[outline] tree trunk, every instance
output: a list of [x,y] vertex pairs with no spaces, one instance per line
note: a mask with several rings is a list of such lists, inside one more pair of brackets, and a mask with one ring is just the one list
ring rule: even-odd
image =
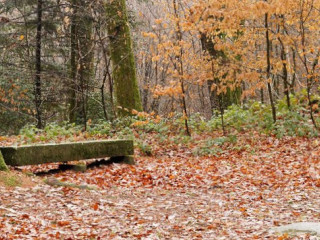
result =
[[276,110],[273,98],[272,89],[270,81],[271,73],[271,59],[270,53],[271,49],[269,33],[268,14],[267,12],[265,15],[265,19],[266,37],[266,42],[267,60],[267,79],[268,83],[267,83],[270,102],[272,110],[272,114],[274,123],[276,123]]
[[69,87],[69,100],[68,98],[69,106],[69,121],[71,122],[75,122],[76,120],[76,113],[77,103],[76,99],[77,93],[77,83],[76,78],[77,74],[76,53],[77,46],[76,25],[76,19],[77,9],[75,6],[75,0],[72,0],[71,5],[72,3],[73,12],[71,17],[70,36],[70,50],[71,54],[70,59],[70,77],[71,83]]
[[297,68],[296,61],[296,53],[295,49],[291,48],[293,49],[291,49],[292,53],[293,69],[292,80],[290,84],[290,93],[294,95],[295,95],[295,91],[296,75]]
[[0,171],[8,171],[8,168],[6,164],[2,155],[1,150],[0,153]]
[[290,96],[288,80],[288,75],[287,62],[286,64],[287,59],[287,55],[286,53],[284,44],[280,37],[278,37],[279,43],[280,41],[281,49],[281,53],[282,67],[282,71],[284,86],[284,93],[286,97],[287,105],[287,106],[290,111],[291,107]]
[[[218,79],[207,80],[208,84],[208,90],[210,95],[211,109],[212,110],[215,108],[220,108],[219,101],[223,101],[221,107],[226,108],[231,105],[234,104],[239,104],[242,92],[242,90],[240,86],[236,87],[233,91],[228,86],[227,91],[227,93],[222,93],[218,94],[221,95],[221,99],[218,95],[216,90],[212,89],[212,86],[216,81],[218,85],[220,83],[219,79]],[[212,39],[208,38],[205,33],[201,33],[201,43],[203,50],[204,50],[209,53],[210,56],[214,59],[222,58],[224,62],[225,61],[228,61],[227,57],[226,57],[224,52],[220,49],[219,51],[215,49],[215,44]],[[223,67],[223,64],[221,64],[221,67]]]
[[113,66],[113,75],[116,103],[119,108],[118,111],[119,116],[124,116],[131,115],[131,110],[142,111],[142,105],[137,80],[136,69],[129,26],[125,0],[108,0],[106,6],[106,15],[109,20],[107,29],[110,41],[110,54]]
[[[183,56],[183,50],[181,46],[179,53],[179,55],[176,55],[179,65],[179,67],[177,68],[180,75],[180,79],[179,80],[181,88],[182,94],[181,100],[182,100],[183,115],[185,124],[185,130],[187,135],[190,136],[191,136],[191,132],[189,127],[188,118],[187,108],[186,101],[186,95],[185,84],[183,79],[184,71],[184,67],[182,58]],[[177,20],[176,24],[176,35],[178,43],[182,41],[182,33],[180,24],[179,20]],[[177,5],[176,0],[173,0],[173,1],[174,12],[176,19],[179,19],[178,9]]]
[[37,128],[41,129],[43,128],[43,124],[41,107],[42,101],[41,80],[41,56],[42,44],[41,46],[42,40],[42,0],[38,0],[37,7],[37,23],[36,44],[36,66],[35,83],[34,87],[35,103],[36,110]]
[[314,70],[317,65],[317,59],[319,56],[316,58],[312,69],[309,69],[308,64],[307,54],[306,47],[306,33],[305,20],[303,14],[303,9],[302,7],[300,14],[300,25],[301,39],[302,51],[303,55],[302,56],[302,60],[307,76],[306,82],[307,84],[307,96],[309,108],[309,112],[311,120],[315,128],[318,129],[317,123],[314,116],[312,105],[311,92],[312,88],[312,84],[314,76]]
[[70,72],[70,77],[72,81],[69,98],[70,113],[69,114],[70,122],[82,123],[86,129],[87,115],[87,103],[89,87],[89,83],[92,82],[93,74],[93,43],[91,38],[92,34],[92,18],[89,11],[85,11],[86,7],[83,7],[88,5],[87,1],[83,0],[72,0],[73,15],[71,21],[71,49]]

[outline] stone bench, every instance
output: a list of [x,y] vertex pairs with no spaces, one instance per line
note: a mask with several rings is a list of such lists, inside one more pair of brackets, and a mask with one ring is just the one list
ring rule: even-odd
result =
[[82,160],[97,158],[105,158],[109,157],[117,162],[122,162],[130,164],[134,164],[134,160],[132,156],[134,153],[133,140],[99,140],[97,141],[90,141],[66,143],[45,144],[33,145],[12,146],[8,147],[0,147],[0,150],[7,165],[16,166],[34,165],[38,164],[60,162],[64,162]]

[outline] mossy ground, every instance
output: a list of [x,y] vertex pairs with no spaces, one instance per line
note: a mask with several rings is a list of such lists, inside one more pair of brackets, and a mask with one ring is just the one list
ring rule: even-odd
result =
[[11,172],[0,172],[0,186],[9,188],[20,187],[26,187],[24,188],[32,187],[36,184],[30,177],[22,173],[14,171],[9,171]]

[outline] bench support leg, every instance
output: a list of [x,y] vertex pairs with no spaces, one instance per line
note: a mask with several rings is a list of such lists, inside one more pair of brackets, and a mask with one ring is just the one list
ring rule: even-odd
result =
[[136,164],[135,163],[134,157],[131,155],[127,156],[115,157],[111,157],[109,161],[116,163],[122,163],[132,165]]

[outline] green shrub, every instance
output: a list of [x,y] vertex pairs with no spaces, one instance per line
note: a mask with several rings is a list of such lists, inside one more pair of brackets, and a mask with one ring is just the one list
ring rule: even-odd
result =
[[[233,135],[212,139],[200,144],[196,152],[201,155],[214,155],[220,152],[220,147],[227,143],[234,144],[237,142],[236,132],[249,131],[253,129],[262,133],[270,135],[274,135],[280,138],[284,136],[300,136],[313,137],[318,135],[309,118],[305,104],[305,93],[301,92],[295,96],[290,95],[291,107],[289,111],[285,97],[279,100],[276,105],[277,113],[277,122],[274,124],[270,106],[256,102],[250,102],[244,106],[234,105],[230,106],[225,110],[224,119],[227,132],[235,132]],[[132,116],[116,119],[112,122],[103,120],[98,120],[88,123],[87,132],[83,132],[83,127],[65,122],[61,123],[50,123],[42,130],[37,129],[34,125],[28,125],[21,129],[19,138],[28,143],[39,141],[45,142],[71,138],[74,136],[85,135],[85,138],[106,137],[125,138],[134,139],[134,132],[139,135],[138,139],[144,139],[147,137],[146,133],[154,133],[153,137],[158,139],[159,143],[168,143],[190,145],[193,139],[185,135],[185,124],[183,116],[179,114],[169,118],[154,119],[142,114],[136,116]],[[217,130],[221,131],[221,119],[218,112],[215,112],[214,116],[208,121],[198,113],[194,114],[189,117],[189,123],[192,133],[209,133]],[[141,142],[137,145],[146,155],[150,153],[150,148],[145,142]],[[320,123],[320,119],[316,117],[316,121]]]
[[[262,104],[258,102],[253,102],[244,107],[233,105],[226,110],[224,116],[225,125],[229,130],[234,129],[240,131],[251,129],[255,129],[262,133],[269,134],[273,134],[280,138],[284,136],[304,136],[313,137],[318,135],[318,133],[310,122],[308,116],[304,113],[308,111],[300,102],[301,96],[297,97],[290,94],[291,104],[291,110],[288,109],[286,99],[284,98],[279,101],[276,106],[277,112],[277,121],[274,125],[272,113],[270,106]],[[208,124],[212,130],[222,129],[220,116],[217,113],[208,123]]]
[[223,151],[221,147],[227,143],[234,144],[237,142],[237,137],[234,135],[228,135],[230,136],[226,136],[215,138],[209,139],[205,141],[197,147],[195,151],[193,151],[193,154],[197,156],[218,156]]
[[191,115],[189,119],[189,124],[191,128],[192,131],[200,133],[204,132],[208,130],[208,122],[200,113],[196,113],[192,115]]
[[151,156],[153,155],[153,151],[151,146],[147,143],[146,142],[141,140],[137,140],[137,146],[143,154],[147,156]]

